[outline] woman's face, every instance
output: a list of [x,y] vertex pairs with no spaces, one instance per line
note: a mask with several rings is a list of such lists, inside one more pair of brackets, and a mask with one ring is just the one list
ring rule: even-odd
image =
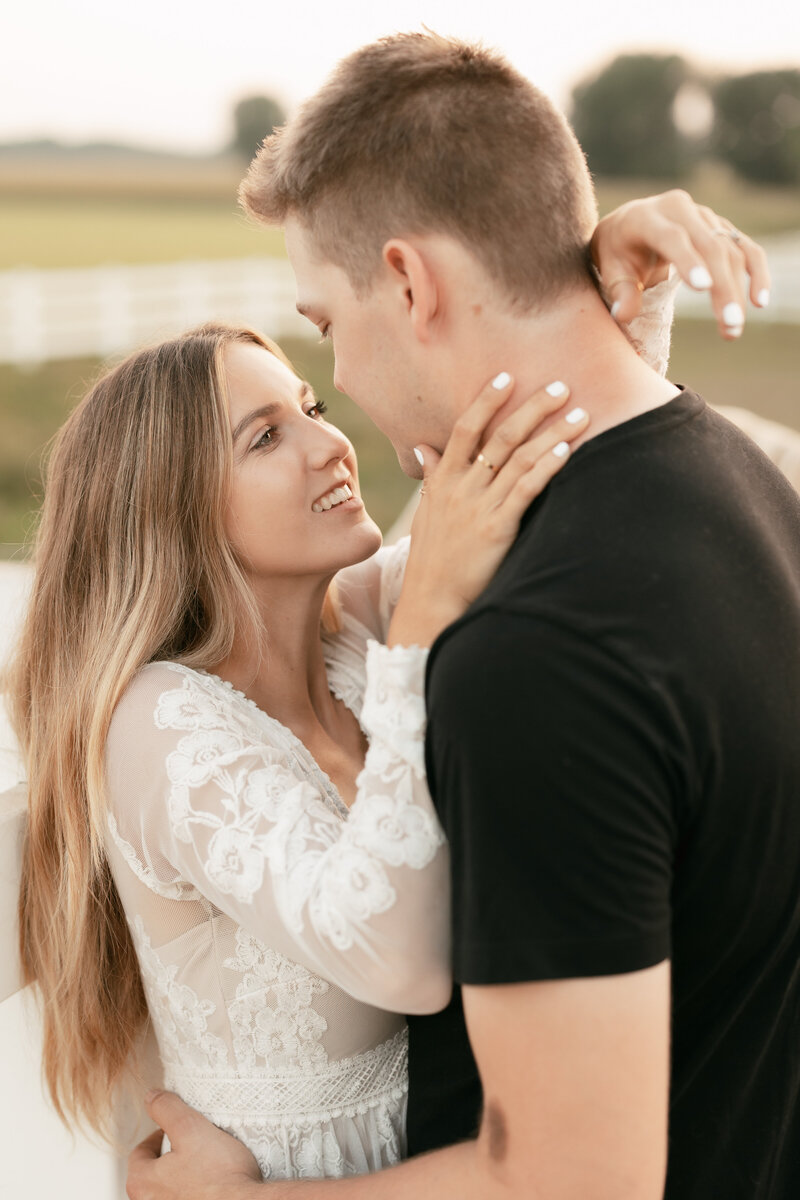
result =
[[225,347],[224,362],[233,437],[233,468],[232,485],[225,518],[225,529],[232,546],[253,578],[329,576],[343,566],[367,559],[381,545],[380,531],[367,513],[359,494],[355,454],[349,440],[334,426],[325,421],[312,390],[270,352],[251,342],[232,342]]

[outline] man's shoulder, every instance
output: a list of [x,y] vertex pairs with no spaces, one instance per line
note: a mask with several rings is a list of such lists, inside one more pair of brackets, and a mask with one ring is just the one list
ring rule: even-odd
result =
[[502,721],[509,708],[519,702],[538,704],[544,690],[555,696],[579,676],[611,677],[635,675],[635,665],[616,653],[613,647],[596,638],[577,612],[558,614],[554,606],[529,604],[515,607],[512,599],[508,605],[487,603],[475,606],[440,635],[430,650],[427,671],[427,703],[431,722],[450,724],[472,714],[489,728]]

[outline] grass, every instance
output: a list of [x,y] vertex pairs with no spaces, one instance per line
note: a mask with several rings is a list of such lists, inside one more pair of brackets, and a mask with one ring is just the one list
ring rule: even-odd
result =
[[[44,447],[102,367],[98,360],[71,360],[49,363],[31,372],[0,365],[0,393],[5,397],[0,412],[0,558],[20,557],[41,496],[41,463]],[[718,336],[713,322],[680,321],[675,328],[669,378],[697,389],[709,403],[736,405],[800,428],[800,408],[797,397],[797,326],[760,324],[748,326],[740,343],[725,343]],[[330,407],[329,418],[346,432],[358,450],[362,488],[369,509],[384,530],[389,527],[414,486],[400,471],[393,448],[354,404],[333,389],[331,347],[301,340],[284,342],[286,352]],[[591,397],[582,400],[590,410]]]
[[[800,188],[758,186],[741,180],[720,164],[708,162],[699,165],[691,177],[681,184],[698,203],[709,206],[755,238],[800,229]],[[651,195],[666,190],[669,185],[662,181],[635,178],[631,179],[599,179],[595,181],[600,212],[604,215],[620,204],[637,197]]]
[[[236,190],[244,168],[236,159],[128,161],[91,161],[6,160],[0,157],[0,270],[21,266],[60,267],[264,255],[284,255],[282,234],[250,225],[236,206]],[[798,189],[760,188],[740,182],[719,166],[704,164],[687,183],[695,198],[719,211],[749,233],[759,236],[800,228],[800,193]],[[598,199],[603,213],[629,199],[665,190],[663,180],[597,180]]]
[[257,228],[237,209],[235,201],[208,200],[189,204],[180,200],[77,198],[34,197],[27,199],[0,195],[0,270],[21,267],[56,268],[95,266],[110,263],[138,264],[182,260],[233,258],[266,255],[284,256],[283,234],[278,230]]
[[112,263],[138,263],[284,254],[283,237],[278,231],[257,228],[247,220],[237,205],[236,190],[244,172],[244,162],[234,157],[188,158],[60,155],[0,155],[0,270],[26,266],[46,268],[81,267]]
[[695,388],[711,405],[729,405],[749,409],[763,416],[800,430],[800,397],[798,393],[798,325],[754,323],[747,325],[742,340],[733,343],[722,341],[712,321],[677,321],[674,331],[669,371],[670,380]]

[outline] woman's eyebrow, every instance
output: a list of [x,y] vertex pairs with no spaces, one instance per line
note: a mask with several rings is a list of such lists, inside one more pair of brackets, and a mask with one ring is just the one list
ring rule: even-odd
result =
[[[246,428],[256,420],[273,417],[281,410],[281,404],[273,402],[253,410],[246,414],[238,423],[232,433],[234,443]],[[298,399],[301,403],[309,396],[314,396],[313,390],[309,383],[302,380]]]
[[279,411],[281,406],[276,403],[271,403],[260,407],[247,413],[237,424],[233,432],[233,441],[235,442],[246,428],[254,421],[258,419],[272,417]]

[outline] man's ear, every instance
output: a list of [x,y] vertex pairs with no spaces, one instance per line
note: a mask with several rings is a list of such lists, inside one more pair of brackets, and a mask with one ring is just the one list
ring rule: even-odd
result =
[[439,315],[441,296],[432,261],[413,244],[403,239],[394,238],[386,242],[381,254],[389,273],[390,282],[396,285],[398,299],[411,322],[413,332],[420,341],[427,342],[430,338],[434,323]]

